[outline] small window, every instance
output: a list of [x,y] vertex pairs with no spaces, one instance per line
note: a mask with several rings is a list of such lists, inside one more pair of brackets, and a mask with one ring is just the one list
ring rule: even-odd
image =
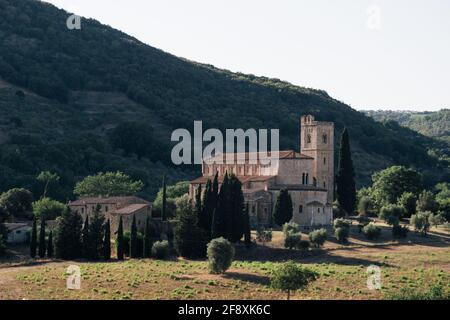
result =
[[326,165],[326,157],[324,157],[323,160],[323,164]]
[[323,185],[324,190],[326,187],[326,182],[324,180]]
[[108,206],[105,206],[105,212],[108,212]]
[[307,144],[311,143],[311,136],[309,133],[306,138],[306,142]]
[[320,213],[320,207],[318,207],[317,210],[318,213]]
[[327,136],[325,133],[322,137],[322,140],[323,144],[327,144],[327,139],[328,141]]
[[252,213],[255,213],[256,211],[256,207],[254,204],[252,207]]
[[84,214],[84,208],[81,208],[81,213]]
[[303,211],[303,205],[300,205],[299,208],[299,213],[302,213]]

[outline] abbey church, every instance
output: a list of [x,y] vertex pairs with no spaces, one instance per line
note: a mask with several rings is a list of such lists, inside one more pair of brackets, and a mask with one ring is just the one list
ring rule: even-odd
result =
[[[255,156],[246,152],[244,164],[231,163],[223,161],[204,161],[202,165],[202,176],[190,182],[190,195],[193,196],[200,185],[204,187],[208,179],[212,180],[217,171],[221,183],[226,172],[235,174],[242,184],[245,202],[249,205],[251,221],[252,225],[265,225],[270,223],[273,210],[278,192],[283,189],[288,190],[293,202],[293,221],[305,227],[317,225],[330,225],[333,219],[332,208],[334,189],[334,124],[330,122],[317,122],[312,115],[301,116],[300,131],[300,152],[292,150],[280,151],[276,165],[269,168],[259,161],[248,161]],[[228,158],[227,153],[214,156],[224,158]],[[236,153],[233,158],[237,159]]]

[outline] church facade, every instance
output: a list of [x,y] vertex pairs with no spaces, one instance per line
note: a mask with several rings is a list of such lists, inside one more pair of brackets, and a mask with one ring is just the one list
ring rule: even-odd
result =
[[[312,115],[301,116],[300,127],[300,153],[293,150],[279,151],[279,159],[275,165],[267,166],[264,162],[248,160],[256,158],[250,153],[246,153],[242,158],[246,161],[231,163],[222,159],[229,159],[229,155],[225,154],[218,155],[213,158],[222,157],[221,161],[210,161],[202,163],[202,176],[190,182],[190,197],[194,197],[196,189],[200,186],[204,187],[208,179],[212,180],[217,171],[220,185],[226,172],[235,174],[242,184],[245,202],[249,207],[249,212],[252,225],[267,225],[271,224],[271,218],[277,195],[281,189],[287,189],[292,199],[293,205],[293,221],[304,227],[309,227],[319,225],[331,225],[333,217],[332,207],[334,192],[334,124],[330,122],[317,122]],[[238,159],[235,153],[232,158]]]

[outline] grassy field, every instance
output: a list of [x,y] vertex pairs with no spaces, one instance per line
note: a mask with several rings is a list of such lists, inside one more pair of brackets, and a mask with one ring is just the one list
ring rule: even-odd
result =
[[[266,246],[259,246],[249,251],[244,248],[238,248],[236,260],[225,275],[209,275],[207,261],[194,261],[179,259],[167,261],[145,260],[127,260],[123,262],[90,263],[81,261],[31,261],[22,257],[17,260],[0,262],[0,299],[285,299],[285,293],[270,288],[270,278],[272,270],[284,260],[292,259],[318,272],[319,278],[306,289],[295,293],[292,299],[383,299],[405,287],[421,293],[434,285],[441,285],[447,295],[450,291],[450,260],[449,233],[441,230],[434,230],[433,234],[424,239],[411,232],[407,240],[400,242],[390,240],[389,230],[385,227],[382,238],[376,242],[365,242],[354,229],[349,245],[338,245],[331,236],[324,248],[303,253],[282,248],[282,232],[274,232],[274,241]],[[81,290],[66,290],[66,269],[70,264],[80,265],[82,277]],[[367,266],[375,264],[381,267],[382,290],[368,290],[367,285]]]

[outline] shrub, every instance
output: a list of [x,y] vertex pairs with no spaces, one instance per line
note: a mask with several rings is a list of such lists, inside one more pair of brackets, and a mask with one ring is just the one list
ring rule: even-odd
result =
[[422,292],[419,292],[412,288],[403,288],[398,292],[392,293],[388,293],[386,296],[387,299],[396,300],[450,300],[450,295],[445,293],[443,287],[440,285],[434,285],[427,290]]
[[170,246],[168,241],[166,240],[162,241],[158,241],[153,244],[151,252],[154,258],[162,260],[167,259],[170,253]]
[[381,229],[372,223],[370,223],[363,228],[363,233],[366,237],[366,238],[370,240],[374,240],[378,239],[381,234]]
[[358,203],[358,211],[359,215],[365,216],[369,215],[373,206],[372,200],[367,196],[362,196]]
[[287,299],[290,300],[290,291],[295,290],[304,289],[310,282],[317,279],[317,274],[313,271],[309,269],[301,267],[294,262],[290,261],[285,263],[280,266],[275,270],[271,279],[271,285],[273,288],[281,290],[287,292]]
[[264,244],[267,242],[271,242],[272,240],[272,230],[270,229],[259,228],[257,231],[257,235],[256,237],[257,241],[261,242]]
[[401,196],[397,201],[398,205],[403,207],[405,211],[405,216],[410,217],[414,214],[416,213],[416,204],[417,198],[413,193],[409,192],[404,192]]
[[287,233],[285,236],[284,247],[289,249],[293,249],[298,247],[299,243],[301,240],[301,234],[299,233]]
[[333,226],[335,229],[340,228],[350,228],[351,222],[351,221],[345,219],[339,218],[334,220]]
[[426,236],[430,226],[429,219],[429,218],[432,214],[432,213],[428,211],[426,212],[420,212],[412,216],[411,215],[410,223],[415,229],[416,231],[420,232],[422,236]]
[[419,196],[419,197],[416,203],[416,211],[419,212],[424,212],[429,211],[433,213],[434,213],[438,210],[439,206],[440,205],[436,202],[435,197],[431,192],[427,191],[423,191]]
[[346,243],[348,239],[349,235],[349,228],[343,227],[339,227],[335,229],[335,236],[337,240],[341,243]]
[[299,233],[300,231],[300,227],[297,223],[293,222],[288,222],[290,223],[285,223],[283,226],[283,232],[285,236],[290,233]]
[[361,233],[363,228],[370,223],[371,220],[368,217],[364,216],[359,216],[358,219],[358,227],[359,233]]
[[306,240],[300,240],[298,244],[297,248],[301,250],[307,250],[310,246],[310,242]]
[[402,206],[390,204],[391,205],[383,206],[381,209],[379,213],[379,218],[384,220],[384,221],[390,225],[396,225],[398,224],[400,219],[404,216],[405,212],[405,210]]
[[309,237],[310,241],[314,247],[318,248],[322,246],[326,240],[327,236],[327,232],[326,229],[322,228],[322,229],[315,230],[309,233]]
[[221,237],[210,241],[207,248],[207,254],[209,263],[209,267],[210,273],[217,274],[224,273],[231,265],[234,257],[235,251],[233,245],[227,240]]
[[432,226],[436,227],[445,223],[445,219],[443,215],[439,214],[431,214],[429,217],[429,222]]
[[406,238],[409,231],[409,230],[405,225],[405,227],[398,225],[394,225],[392,229],[392,233],[394,238]]

